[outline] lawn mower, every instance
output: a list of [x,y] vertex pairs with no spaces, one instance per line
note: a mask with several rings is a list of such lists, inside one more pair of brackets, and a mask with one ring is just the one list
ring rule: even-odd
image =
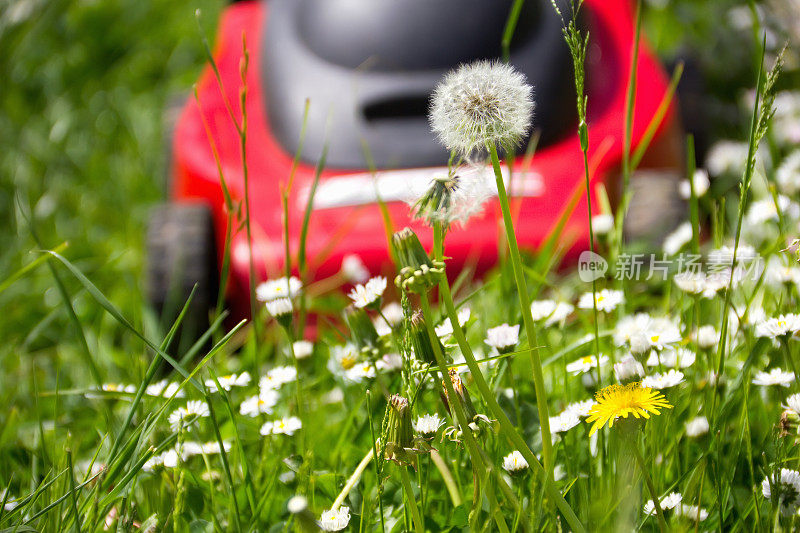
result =
[[[357,254],[372,275],[392,273],[383,218],[377,199],[383,199],[395,231],[410,225],[429,248],[432,233],[410,217],[409,196],[447,166],[448,154],[432,135],[427,118],[430,93],[443,74],[462,63],[502,56],[501,40],[513,0],[271,0],[238,2],[227,7],[221,17],[214,56],[222,84],[209,66],[196,84],[199,103],[190,97],[183,107],[172,135],[171,201],[155,210],[148,231],[148,294],[155,309],[163,310],[171,293],[180,306],[197,283],[192,306],[205,312],[214,304],[229,218],[217,163],[234,203],[244,200],[245,184],[239,133],[228,111],[241,120],[240,90],[246,84],[246,150],[252,244],[238,216],[232,229],[230,275],[226,291],[229,307],[241,317],[249,314],[249,266],[251,249],[258,281],[285,275],[281,185],[289,182],[295,156],[303,143],[288,200],[289,241],[291,257],[297,257],[304,213],[322,154],[327,152],[316,187],[307,235],[308,282],[336,274],[346,256]],[[518,239],[522,250],[535,251],[565,221],[557,236],[567,264],[588,248],[589,236],[583,161],[578,138],[572,62],[562,34],[562,21],[548,0],[526,0],[510,45],[510,61],[534,87],[536,106],[532,127],[537,144],[533,157],[516,156],[510,173]],[[598,185],[602,183],[613,201],[619,195],[626,97],[635,28],[635,13],[631,0],[585,0],[577,21],[590,36],[586,67],[592,207],[599,214]],[[681,209],[677,186],[683,165],[680,120],[670,104],[631,183],[635,192],[627,223],[631,232],[661,236],[679,223]],[[496,264],[500,210],[495,198],[482,215],[448,231],[445,253],[452,271],[469,262],[479,274]],[[644,42],[640,43],[631,145],[638,146],[668,89],[668,75]],[[246,39],[250,65],[242,82],[243,35]],[[560,2],[562,14],[570,14],[569,2]]]

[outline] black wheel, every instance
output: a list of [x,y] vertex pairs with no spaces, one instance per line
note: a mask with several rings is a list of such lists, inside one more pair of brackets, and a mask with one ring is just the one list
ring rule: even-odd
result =
[[639,244],[648,249],[660,248],[664,238],[686,220],[688,215],[687,202],[679,195],[679,184],[683,175],[677,171],[670,169],[637,170],[631,177],[630,186],[633,193],[624,224],[624,236],[626,241]]
[[202,204],[166,204],[154,208],[151,212],[147,234],[147,249],[146,290],[149,302],[159,316],[162,327],[165,331],[171,327],[195,286],[197,287],[180,329],[179,352],[189,346],[209,327],[209,311],[216,304],[218,277],[212,216],[209,208]]

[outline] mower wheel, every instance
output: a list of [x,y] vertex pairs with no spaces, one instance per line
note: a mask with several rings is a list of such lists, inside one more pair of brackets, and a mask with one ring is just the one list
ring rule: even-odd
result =
[[627,242],[643,244],[646,249],[660,248],[666,236],[676,229],[687,217],[687,202],[680,196],[679,186],[682,176],[678,171],[670,169],[649,169],[636,171],[632,176],[630,182],[632,197],[624,222],[624,237]]
[[187,347],[203,334],[209,326],[209,312],[216,301],[218,280],[215,245],[212,216],[209,208],[202,204],[179,204],[171,203],[158,206],[152,210],[147,231],[147,250],[146,291],[149,302],[160,318],[161,324],[165,331],[171,327],[196,285],[194,295],[181,325],[179,349]]

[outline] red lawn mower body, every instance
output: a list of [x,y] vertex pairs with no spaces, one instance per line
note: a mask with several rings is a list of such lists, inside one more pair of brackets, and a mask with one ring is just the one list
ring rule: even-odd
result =
[[[223,82],[223,94],[210,68],[206,68],[198,84],[199,105],[191,98],[181,112],[173,140],[172,195],[173,202],[205,202],[212,210],[220,261],[226,232],[227,217],[217,166],[205,122],[219,157],[226,182],[234,199],[243,200],[245,190],[239,138],[226,107],[226,100],[240,120],[242,36],[247,38],[251,66],[247,72],[247,155],[254,263],[260,280],[282,276],[285,256],[280,187],[288,181],[295,154],[284,148],[270,129],[263,80],[270,72],[260,73],[261,38],[270,14],[270,2],[247,1],[228,6],[222,16],[214,55]],[[604,182],[613,194],[622,156],[626,90],[634,36],[634,14],[630,0],[585,0],[582,9],[590,36],[587,65],[589,144],[593,208],[598,213],[595,185]],[[535,250],[550,234],[575,194],[580,196],[560,236],[569,260],[588,247],[588,224],[582,156],[576,133],[538,149],[531,161],[518,157],[513,170],[515,186],[511,192],[517,202],[516,231],[522,250]],[[358,254],[372,274],[392,274],[383,220],[377,203],[347,201],[347,191],[368,199],[373,177],[365,168],[323,169],[308,232],[307,254],[315,279],[337,273],[345,255]],[[453,270],[468,261],[475,261],[479,273],[493,266],[497,258],[500,212],[496,199],[490,201],[483,215],[448,233],[445,253]],[[668,81],[665,71],[643,42],[639,54],[632,142],[636,147],[665,95]],[[231,252],[231,277],[227,293],[233,308],[244,315],[248,310],[249,249],[244,227],[234,229]],[[297,168],[289,201],[289,230],[291,253],[296,257],[306,200],[315,172],[315,164],[301,161]],[[410,220],[408,203],[390,198],[386,201],[395,231],[409,225],[416,230],[424,246],[431,246],[431,231],[418,222]],[[406,168],[377,172],[388,183],[416,178],[434,170]],[[676,126],[675,112],[670,108],[650,145],[655,146]],[[344,189],[345,202],[338,197]]]

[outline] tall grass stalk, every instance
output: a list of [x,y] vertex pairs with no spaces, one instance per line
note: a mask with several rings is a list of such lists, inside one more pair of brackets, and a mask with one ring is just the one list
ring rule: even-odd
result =
[[[587,120],[587,96],[585,92],[585,61],[589,38],[588,32],[584,37],[577,26],[577,20],[582,4],[582,0],[572,4],[571,17],[568,24],[564,19],[555,1],[551,2],[562,21],[562,33],[568,46],[572,60],[576,94],[576,108],[578,119],[578,135],[582,154],[588,215],[589,239],[590,252],[594,255],[595,241],[592,217],[592,205],[589,162],[588,158],[589,136]],[[600,359],[600,347],[597,302],[597,288],[596,279],[592,276],[592,307],[594,328],[595,346],[596,370],[598,386],[602,386],[602,377]],[[614,364],[614,356],[612,351],[611,360]]]
[[[489,151],[496,181],[513,271],[517,288],[518,299],[529,346],[532,372],[539,416],[542,440],[542,454],[547,478],[551,478],[554,465],[553,458],[552,440],[549,422],[549,412],[547,402],[547,392],[545,387],[539,351],[536,328],[533,319],[530,306],[530,299],[510,210],[508,198],[505,187],[495,144],[487,144]],[[483,394],[492,395],[487,386]],[[454,330],[459,329],[457,319],[454,323]]]

